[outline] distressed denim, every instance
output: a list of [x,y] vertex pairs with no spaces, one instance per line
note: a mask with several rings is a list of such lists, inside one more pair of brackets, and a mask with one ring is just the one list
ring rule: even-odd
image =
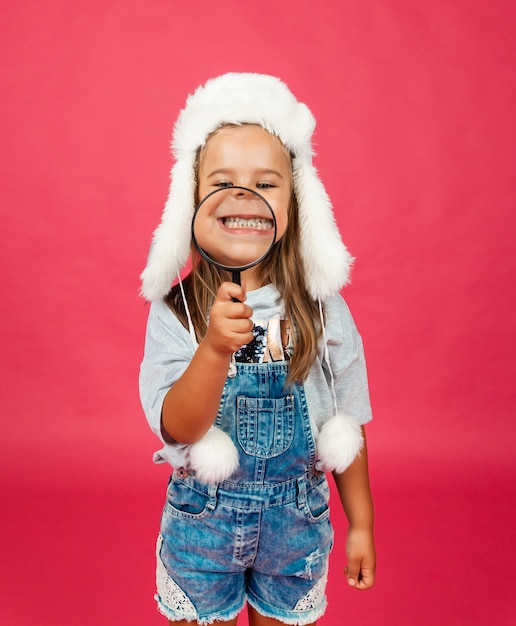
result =
[[289,624],[310,624],[322,615],[326,605],[325,591],[329,554],[334,540],[329,517],[329,489],[325,476],[314,470],[315,450],[303,388],[298,384],[285,388],[287,369],[285,363],[237,364],[237,375],[226,380],[216,424],[231,436],[240,452],[240,468],[227,480],[215,486],[199,482],[187,467],[175,469],[169,483],[157,547],[158,608],[171,620],[187,619],[204,624],[233,619],[248,601],[259,613]]

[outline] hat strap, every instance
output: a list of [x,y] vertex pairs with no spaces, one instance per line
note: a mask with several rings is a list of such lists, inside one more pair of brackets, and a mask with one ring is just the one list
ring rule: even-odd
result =
[[194,348],[194,350],[197,350],[198,344],[194,327],[190,313],[180,273],[178,271],[178,280],[182,296],[188,323],[189,332],[191,337]]
[[321,298],[318,298],[319,311],[320,315],[322,329],[322,333],[324,345],[324,358],[326,362],[329,371],[330,381],[330,385],[333,399],[334,409],[334,415],[338,415],[338,406],[336,394],[335,389],[335,383],[334,376],[331,365],[330,361],[329,352],[326,334],[324,318],[323,309],[322,305]]

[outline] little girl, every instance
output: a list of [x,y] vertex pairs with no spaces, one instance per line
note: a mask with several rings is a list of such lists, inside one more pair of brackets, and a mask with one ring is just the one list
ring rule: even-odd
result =
[[[325,590],[333,533],[329,517],[327,472],[332,472],[348,522],[346,578],[358,590],[372,587],[375,574],[373,517],[363,425],[372,419],[361,339],[339,291],[347,281],[351,258],[340,238],[327,194],[313,165],[311,139],[315,124],[312,114],[279,79],[267,75],[230,73],[211,80],[189,97],[174,129],[173,148],[175,159],[169,196],[142,276],[144,297],[151,302],[140,380],[141,401],[150,426],[163,444],[153,461],[170,463],[174,470],[169,482],[157,545],[157,604],[171,624],[224,622],[233,626],[247,601],[250,626],[281,624],[314,625],[326,608]],[[271,253],[257,265],[242,272],[242,286],[231,281],[231,275],[205,261],[191,243],[191,225],[195,207],[206,195],[224,186],[236,198],[249,188],[267,200],[274,214],[277,231]],[[237,213],[240,233],[255,228],[244,207]],[[191,253],[192,269],[183,281],[179,276]],[[230,224],[220,219],[217,227],[231,238]]]

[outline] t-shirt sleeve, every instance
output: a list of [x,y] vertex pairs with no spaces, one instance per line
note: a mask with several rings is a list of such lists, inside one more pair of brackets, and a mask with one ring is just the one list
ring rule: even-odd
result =
[[[325,306],[326,316],[326,336],[330,362],[334,379],[335,391],[339,413],[344,413],[353,417],[362,425],[372,420],[372,416],[366,364],[362,339],[357,329],[349,309],[340,295],[328,301]],[[329,370],[326,377],[331,378]]]
[[140,400],[147,420],[153,432],[165,443],[161,431],[161,414],[163,401],[170,387],[181,377],[194,355],[194,348],[189,334],[165,302],[152,302],[147,323],[143,361],[140,366],[139,383]]

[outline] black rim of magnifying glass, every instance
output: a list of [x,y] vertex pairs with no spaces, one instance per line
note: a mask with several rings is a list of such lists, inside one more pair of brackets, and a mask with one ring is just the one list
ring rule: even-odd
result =
[[[191,232],[192,239],[200,255],[208,262],[223,270],[235,273],[241,272],[255,266],[264,260],[268,255],[276,242],[277,226],[275,215],[269,203],[262,195],[255,191],[246,187],[234,185],[220,188],[215,190],[206,195],[198,204],[195,210],[192,221]],[[256,260],[248,264],[241,266],[231,266],[225,265],[217,261],[211,256],[199,245],[195,236],[194,229],[195,219],[199,210],[206,201],[215,194],[234,189],[240,189],[252,193],[265,203],[271,214],[273,223],[273,238],[271,243],[263,255]]]

